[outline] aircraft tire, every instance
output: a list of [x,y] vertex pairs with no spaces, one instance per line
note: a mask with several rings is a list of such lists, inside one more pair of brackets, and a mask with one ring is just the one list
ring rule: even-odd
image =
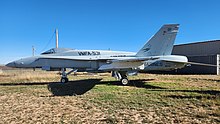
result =
[[68,78],[64,77],[61,78],[61,83],[67,83],[68,82]]
[[128,78],[122,78],[121,81],[122,85],[126,86],[127,84],[128,86],[129,82]]

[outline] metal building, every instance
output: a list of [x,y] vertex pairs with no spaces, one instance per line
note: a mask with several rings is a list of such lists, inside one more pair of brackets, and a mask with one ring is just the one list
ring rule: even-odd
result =
[[[184,44],[179,45],[175,45],[172,52],[173,55],[182,55],[187,56],[189,62],[205,63],[208,64],[219,65],[220,44],[220,40],[213,40],[209,41],[199,42],[194,43]],[[205,66],[191,65],[192,66],[188,66],[182,69],[176,70],[175,73],[192,74],[219,74],[219,67],[209,67]]]

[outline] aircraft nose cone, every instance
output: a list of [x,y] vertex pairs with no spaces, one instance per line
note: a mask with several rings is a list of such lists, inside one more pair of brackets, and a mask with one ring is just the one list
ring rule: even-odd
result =
[[16,67],[16,66],[15,62],[11,62],[5,65],[8,67]]

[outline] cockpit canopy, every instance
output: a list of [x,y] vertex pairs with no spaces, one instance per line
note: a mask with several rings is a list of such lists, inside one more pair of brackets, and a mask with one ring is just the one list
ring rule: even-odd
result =
[[41,55],[50,54],[60,53],[65,52],[70,50],[74,50],[73,49],[65,48],[53,48],[51,49],[46,51],[42,53],[41,54]]

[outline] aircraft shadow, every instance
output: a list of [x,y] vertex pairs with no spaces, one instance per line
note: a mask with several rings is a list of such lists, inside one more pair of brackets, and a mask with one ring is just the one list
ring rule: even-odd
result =
[[[218,82],[219,84],[220,80],[216,79],[198,79],[201,80],[214,82]],[[194,80],[199,80],[196,78],[191,78]]]
[[68,96],[77,95],[81,95],[92,89],[97,83],[101,81],[101,79],[87,79],[85,80],[80,80],[74,81],[70,81],[64,84],[59,82],[54,83],[53,81],[53,83],[49,83],[48,86],[47,85],[49,91],[55,96]]
[[55,96],[64,96],[81,95],[92,89],[95,85],[99,83],[102,79],[85,79],[87,80],[82,80],[70,81],[66,83],[54,82],[35,82],[17,83],[0,83],[0,86],[23,86],[40,85],[47,85],[48,90]]
[[27,85],[46,85],[52,82],[27,82],[25,83],[0,83],[0,86],[14,86],[25,85],[29,86]]
[[[138,80],[130,80],[130,82],[127,86],[135,87],[139,88],[152,89],[166,89],[161,87],[160,87],[147,84],[146,82],[149,81],[155,80],[153,79],[140,79]],[[102,81],[98,83],[101,84],[112,85],[123,86],[120,81]]]
[[[112,85],[123,86],[120,81],[100,81],[103,79],[84,79],[86,80],[82,80],[70,81],[66,83],[54,82],[37,82],[19,83],[0,83],[0,86],[17,86],[21,85],[21,86],[25,85],[29,86],[30,85],[47,85],[48,90],[55,96],[66,96],[81,95],[92,89],[95,85],[99,85],[103,84],[108,85]],[[128,86],[140,88],[153,89],[163,89],[165,88],[149,85],[146,83],[144,82],[155,80],[153,79],[140,79],[138,80],[131,80],[129,85]]]
[[[69,81],[68,83],[62,84],[64,83],[59,83],[55,82],[51,83],[48,84],[48,90],[55,96],[68,96],[77,95],[81,95],[92,89],[95,85],[100,85],[102,84],[111,85],[124,86],[118,81],[100,81],[103,79],[87,79],[85,80]],[[131,82],[128,86],[138,87],[138,88],[155,89],[165,89],[160,87],[154,86],[153,86],[145,84],[146,81],[150,81],[154,79],[142,79],[140,80],[131,80]]]
[[[69,81],[69,82],[64,84],[59,82],[40,82],[16,83],[0,83],[0,86],[9,86],[28,85],[26,86],[33,85],[47,85],[48,90],[55,96],[64,96],[81,95],[92,89],[95,85],[100,85],[104,84],[107,85],[111,85],[124,86],[118,81],[100,81],[103,79],[85,79],[87,80],[83,80]],[[212,96],[194,96],[174,95],[169,95],[165,97],[167,97],[181,99],[191,99],[189,98],[201,99],[205,97],[205,98],[210,99],[220,98],[220,91],[214,90],[183,90],[167,89],[162,87],[156,86],[151,85],[147,83],[147,81],[151,81],[155,79],[141,79],[137,80],[130,80],[130,84],[127,86],[133,87],[149,89],[152,91],[167,92],[192,92],[202,94],[208,94]]]
[[151,91],[158,91],[165,92],[163,91],[168,92],[189,92],[203,94],[208,94],[211,96],[199,96],[201,95],[197,96],[199,95],[193,96],[177,95],[169,95],[165,97],[167,97],[181,99],[193,99],[191,98],[200,99],[205,98],[209,99],[213,99],[220,98],[220,91],[214,90],[175,90],[171,89],[161,90],[155,90],[157,89]]

